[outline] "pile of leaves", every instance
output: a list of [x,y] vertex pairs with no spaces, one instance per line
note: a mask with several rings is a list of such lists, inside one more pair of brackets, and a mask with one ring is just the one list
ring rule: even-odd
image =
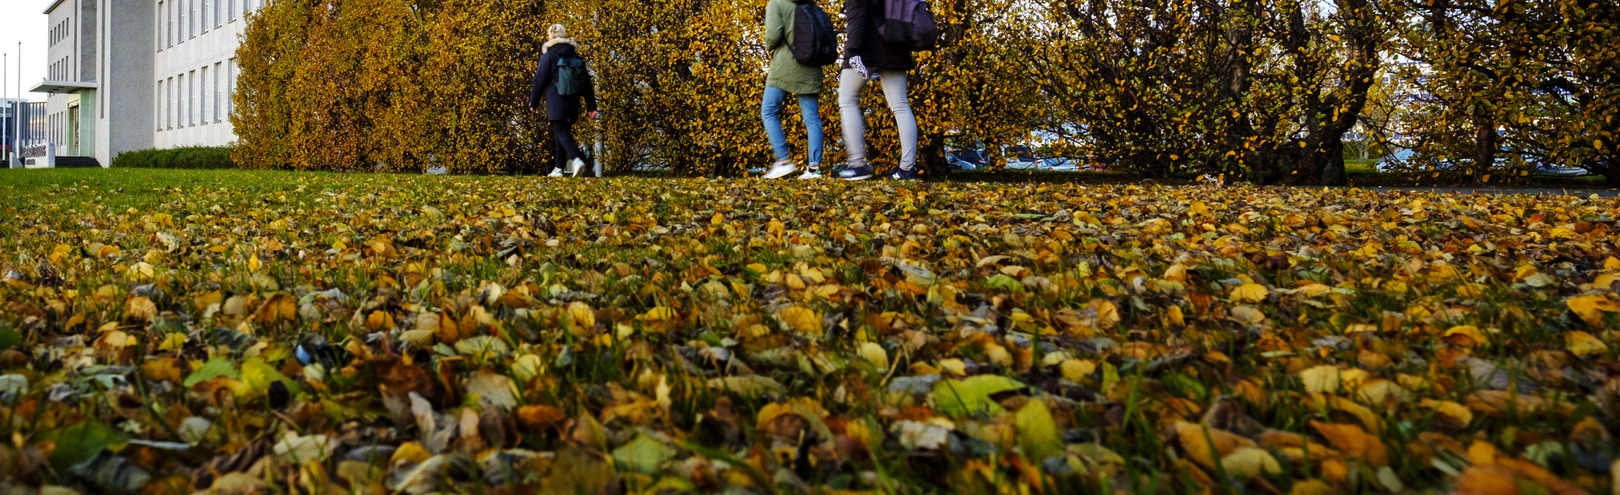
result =
[[0,492],[428,493],[479,490],[496,493],[1206,492],[1287,493],[1450,491],[1485,493],[1607,493],[1614,484],[1613,426],[1620,411],[1620,318],[1619,199],[1563,196],[1481,195],[1199,186],[793,182],[625,179],[601,180],[116,170],[27,181],[0,174],[0,316]]

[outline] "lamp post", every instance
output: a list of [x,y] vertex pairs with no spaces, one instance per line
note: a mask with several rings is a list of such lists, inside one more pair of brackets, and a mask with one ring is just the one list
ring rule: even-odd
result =
[[[6,130],[11,128],[15,133],[15,128],[10,126],[11,116],[17,111],[9,98],[9,52],[0,58],[0,100],[8,111],[4,118],[0,120],[0,139],[5,139],[7,135]],[[14,150],[9,149],[11,142],[0,145],[0,149],[4,149],[4,156],[7,169],[14,167],[12,159]]]

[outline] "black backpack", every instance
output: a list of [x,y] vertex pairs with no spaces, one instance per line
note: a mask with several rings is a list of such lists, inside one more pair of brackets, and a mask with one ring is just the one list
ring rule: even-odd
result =
[[572,97],[585,95],[590,84],[588,68],[584,59],[577,56],[560,56],[557,65],[556,89],[559,96]]
[[812,0],[795,0],[796,6],[790,49],[796,61],[807,66],[817,67],[829,65],[835,62],[838,57],[837,39],[830,20],[825,11]]
[[878,30],[881,37],[887,42],[904,46],[914,51],[926,51],[936,48],[940,34],[933,13],[925,0],[885,0],[885,10],[883,19]]

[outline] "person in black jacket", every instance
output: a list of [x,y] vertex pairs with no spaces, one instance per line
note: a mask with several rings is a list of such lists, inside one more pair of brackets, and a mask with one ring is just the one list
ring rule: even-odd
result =
[[840,73],[838,94],[841,118],[847,153],[847,164],[838,173],[838,177],[849,180],[862,180],[872,177],[873,171],[867,161],[864,136],[865,128],[859,97],[867,82],[873,79],[879,80],[889,107],[896,120],[902,147],[900,168],[889,177],[898,180],[914,180],[918,178],[916,167],[918,126],[907,96],[907,72],[915,68],[915,60],[909,47],[885,41],[877,31],[884,17],[884,0],[846,0],[844,10],[847,23],[846,43],[844,49],[845,62]]
[[543,53],[532,83],[528,107],[532,111],[537,110],[543,96],[546,107],[547,117],[556,142],[554,147],[558,162],[551,173],[552,178],[563,176],[562,160],[566,158],[567,174],[577,177],[586,169],[581,149],[573,134],[573,128],[581,113],[581,98],[591,119],[597,117],[597,100],[594,93],[594,83],[587,72],[582,96],[565,96],[558,93],[557,84],[559,73],[558,65],[561,60],[579,57],[577,44],[569,38],[565,27],[559,23],[548,27],[548,40],[543,47]]

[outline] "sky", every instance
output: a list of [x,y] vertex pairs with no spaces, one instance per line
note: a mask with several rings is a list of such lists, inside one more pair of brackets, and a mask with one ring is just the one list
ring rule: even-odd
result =
[[[17,98],[18,68],[18,43],[22,41],[22,81],[23,91],[43,81],[47,67],[48,19],[43,13],[53,0],[0,0],[0,52],[9,55],[4,70],[7,76],[5,90],[0,95]],[[33,101],[44,101],[47,95],[35,93],[24,93],[24,98]]]

